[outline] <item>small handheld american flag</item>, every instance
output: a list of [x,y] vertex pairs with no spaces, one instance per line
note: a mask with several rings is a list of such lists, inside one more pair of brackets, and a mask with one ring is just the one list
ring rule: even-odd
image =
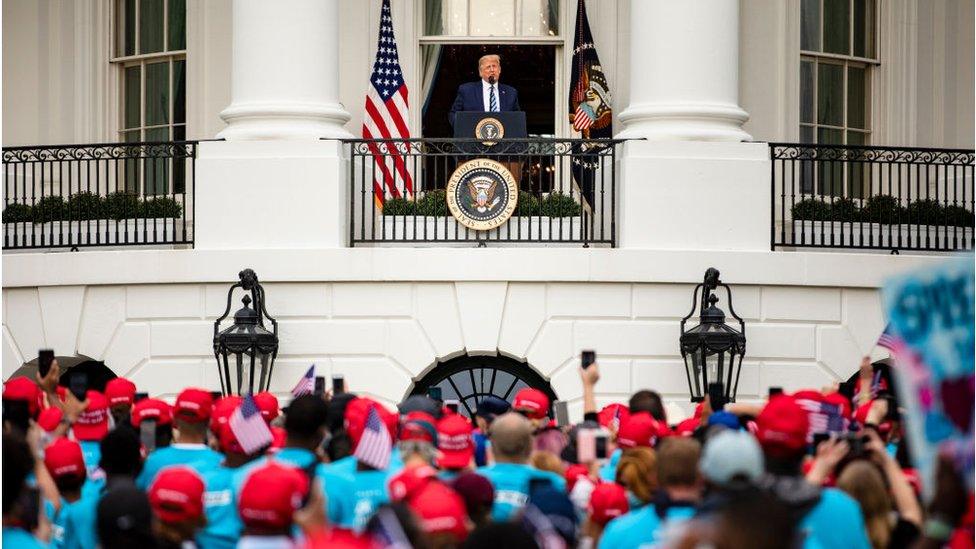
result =
[[808,413],[809,423],[807,438],[808,442],[812,442],[814,434],[823,433],[838,433],[846,431],[849,426],[849,421],[844,417],[840,406],[826,402],[820,402],[810,399],[797,399],[797,404]]
[[312,394],[314,389],[315,365],[313,363],[308,370],[292,390],[292,395],[296,398],[305,395]]
[[249,455],[255,453],[271,444],[273,440],[273,435],[264,420],[251,394],[247,394],[240,405],[230,417],[229,424],[231,429],[244,451]]
[[355,450],[354,455],[361,462],[379,470],[385,470],[389,464],[392,448],[392,442],[390,434],[381,420],[376,408],[371,406],[367,418],[365,429]]
[[905,347],[903,340],[898,335],[894,334],[890,323],[888,323],[877,341],[877,345],[887,349],[893,353],[897,354]]

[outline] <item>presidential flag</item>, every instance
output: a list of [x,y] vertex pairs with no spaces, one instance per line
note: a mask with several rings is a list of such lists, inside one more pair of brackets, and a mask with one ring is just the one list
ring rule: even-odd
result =
[[[569,95],[569,118],[574,130],[580,133],[583,139],[608,139],[612,137],[612,96],[597,53],[586,14],[585,0],[578,0]],[[600,151],[606,146],[601,144],[573,144],[572,171],[583,197],[595,211],[597,206],[594,201],[594,185],[597,171],[600,167]]]
[[375,407],[370,406],[364,431],[356,447],[354,454],[357,460],[378,470],[385,470],[389,464],[392,447],[392,442],[390,434],[381,420]]
[[850,424],[844,416],[841,406],[833,403],[801,398],[796,400],[797,404],[808,413],[809,423],[807,438],[808,442],[812,442],[814,434],[823,433],[838,433],[845,432]]
[[313,364],[295,386],[292,390],[292,395],[296,398],[305,395],[312,394],[314,390],[314,376],[315,365]]
[[[366,97],[362,133],[364,139],[392,140],[407,139],[411,137],[409,129],[408,90],[400,67],[393,27],[390,0],[383,0],[380,21],[377,51]],[[371,141],[366,143],[373,158],[373,174],[374,200],[380,210],[386,198],[413,197],[412,174],[406,159],[410,151],[410,144],[402,141]]]
[[250,455],[255,453],[271,444],[273,440],[273,436],[268,426],[265,422],[251,394],[247,394],[240,405],[231,416],[228,422],[231,430],[245,452]]

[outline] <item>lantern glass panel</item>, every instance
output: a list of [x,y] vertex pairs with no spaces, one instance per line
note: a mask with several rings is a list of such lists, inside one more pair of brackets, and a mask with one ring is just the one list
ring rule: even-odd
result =
[[235,353],[236,367],[236,372],[237,390],[239,394],[243,386],[244,380],[244,353]]

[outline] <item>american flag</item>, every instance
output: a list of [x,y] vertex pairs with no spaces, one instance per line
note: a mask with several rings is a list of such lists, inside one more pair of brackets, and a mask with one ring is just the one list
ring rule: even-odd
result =
[[240,405],[230,417],[229,424],[232,431],[244,451],[248,454],[253,454],[271,444],[273,436],[268,426],[263,419],[257,406],[251,394],[247,394]]
[[[383,0],[381,13],[377,52],[366,97],[362,137],[366,139],[407,139],[411,137],[407,122],[409,118],[408,103],[408,91],[400,67],[392,22],[390,0]],[[413,184],[411,171],[406,164],[405,157],[410,151],[409,143],[390,141],[377,143],[370,141],[367,145],[374,159],[373,183],[374,187],[374,199],[380,209],[386,197],[411,197],[413,193]]]
[[905,345],[902,339],[893,333],[890,322],[885,328],[877,341],[877,345],[887,349],[893,353],[898,354],[904,349]]
[[848,420],[843,416],[841,407],[835,404],[808,399],[797,399],[797,404],[806,411],[808,412],[809,426],[807,437],[808,442],[813,441],[813,435],[819,433],[837,433],[846,431],[849,425]]
[[381,420],[375,407],[370,407],[365,428],[354,453],[355,457],[361,462],[379,470],[385,470],[389,464],[392,447],[392,442],[390,434]]
[[295,386],[292,390],[292,395],[296,398],[305,395],[312,394],[314,387],[314,373],[315,365],[313,364]]
[[408,549],[412,547],[396,516],[390,507],[380,508],[376,513],[377,520],[373,531],[370,532],[373,541],[376,546],[386,549]]

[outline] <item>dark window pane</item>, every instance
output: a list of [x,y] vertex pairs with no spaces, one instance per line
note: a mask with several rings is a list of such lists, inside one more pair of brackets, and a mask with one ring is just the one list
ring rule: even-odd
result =
[[821,63],[818,67],[818,123],[839,126],[843,126],[843,89],[844,67],[840,65]]
[[429,35],[440,35],[444,34],[443,21],[443,0],[426,0],[425,5],[425,15],[424,34]]
[[[819,163],[818,167],[818,193],[827,195],[838,196],[843,193],[843,163],[839,161],[828,161]],[[823,144],[842,144],[844,135],[842,130],[818,128],[818,143]]]
[[[871,179],[870,174],[871,164],[862,162],[852,162],[848,168],[848,187],[850,196],[856,198],[864,198],[870,194],[868,189]],[[847,131],[847,144],[852,145],[862,145],[866,144],[866,134],[861,132]]]
[[169,81],[168,74],[169,66],[168,62],[146,64],[146,126],[165,124],[169,123]]
[[824,0],[823,33],[823,51],[830,53],[849,54],[850,30],[850,21],[849,0]]
[[[144,186],[146,195],[153,195],[166,194],[168,187],[167,175],[168,173],[168,160],[163,158],[146,158],[144,161],[144,172],[145,181]],[[145,130],[146,141],[152,142],[163,141],[169,141],[169,127],[149,129]]]
[[867,88],[866,81],[867,76],[865,68],[850,66],[848,69],[848,92],[847,97],[848,107],[847,126],[855,128],[867,128],[867,97],[866,90]]
[[809,126],[800,126],[800,143],[815,143],[814,134],[814,128]]
[[135,44],[136,14],[135,0],[125,0],[123,4],[123,29],[122,33],[124,45],[121,49],[125,56],[136,54]]
[[805,60],[801,62],[801,81],[800,97],[801,123],[814,123],[814,118],[815,76],[814,70],[815,62]]
[[854,49],[853,53],[855,56],[873,58],[874,56],[874,27],[875,21],[874,4],[874,0],[854,0],[853,9],[853,14],[854,18],[853,23],[853,43]]
[[[814,162],[800,160],[800,193],[809,194],[813,192],[814,170]],[[815,131],[813,127],[807,126],[800,126],[800,139],[801,143],[816,143],[815,136]]]
[[139,53],[145,54],[163,51],[164,46],[163,41],[163,35],[164,9],[163,0],[140,0],[139,29],[140,36],[139,41]]
[[[123,180],[119,186],[119,190],[123,190],[129,193],[139,193],[139,186],[138,167],[140,160],[133,158],[124,160]],[[142,140],[139,129],[134,131],[124,132],[123,137],[123,141],[129,143],[139,142]]]
[[173,102],[173,119],[174,123],[184,123],[186,120],[186,84],[185,80],[186,64],[185,60],[178,60],[173,62],[173,69],[174,73],[173,78],[174,95]]
[[186,21],[186,0],[169,0],[168,23],[168,50],[184,50],[186,46],[185,20]]
[[140,126],[140,66],[125,67],[124,78],[124,128],[135,128]]
[[809,51],[820,51],[820,0],[802,0],[801,11],[801,49]]
[[[173,177],[174,189],[174,193],[181,193],[185,192],[186,182],[186,165],[188,160],[184,158],[177,158],[172,160],[174,173]],[[186,140],[186,126],[173,126],[173,141],[182,141]]]

